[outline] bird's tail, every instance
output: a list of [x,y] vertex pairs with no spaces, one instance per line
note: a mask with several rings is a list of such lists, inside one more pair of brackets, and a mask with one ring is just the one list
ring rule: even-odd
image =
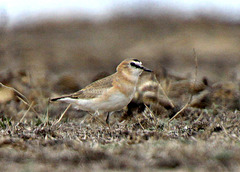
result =
[[63,96],[59,97],[51,98],[50,101],[51,102],[57,101],[68,97],[69,96]]

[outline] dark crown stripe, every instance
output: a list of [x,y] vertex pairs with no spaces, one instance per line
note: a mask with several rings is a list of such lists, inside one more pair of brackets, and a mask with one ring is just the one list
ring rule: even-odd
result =
[[133,61],[140,62],[138,59],[133,59]]

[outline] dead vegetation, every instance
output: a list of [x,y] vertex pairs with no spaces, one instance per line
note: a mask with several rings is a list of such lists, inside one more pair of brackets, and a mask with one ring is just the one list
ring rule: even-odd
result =
[[[89,21],[53,22],[48,22],[6,29],[1,32],[0,63],[1,68],[0,77],[0,129],[1,133],[0,146],[0,163],[5,171],[66,171],[113,170],[135,170],[139,171],[154,170],[160,170],[235,171],[240,170],[240,132],[239,128],[240,118],[239,58],[239,25],[219,22],[207,19],[193,21],[169,20],[164,18],[130,17],[122,17],[99,23],[94,23]],[[48,97],[53,97],[57,94],[70,93],[75,91],[95,80],[114,72],[116,65],[127,56],[141,59],[147,67],[151,67],[155,72],[156,76],[143,74],[134,100],[123,110],[114,114],[110,119],[111,128],[106,127],[100,120],[106,117],[93,118],[85,112],[75,110],[71,106],[65,114],[64,110],[69,106],[63,103],[49,104]],[[198,57],[198,74],[194,73],[196,68],[192,51],[194,47]],[[169,122],[172,117],[188,104],[176,118]],[[63,118],[59,117],[64,114]]]

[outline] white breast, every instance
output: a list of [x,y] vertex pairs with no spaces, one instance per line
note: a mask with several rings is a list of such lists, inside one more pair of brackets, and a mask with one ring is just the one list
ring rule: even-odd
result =
[[110,96],[109,97],[107,100],[101,100],[100,97],[98,101],[97,99],[97,102],[95,106],[96,110],[107,112],[115,111],[120,110],[130,102],[132,98],[132,96],[130,96],[126,97],[123,93],[119,92],[116,92]]

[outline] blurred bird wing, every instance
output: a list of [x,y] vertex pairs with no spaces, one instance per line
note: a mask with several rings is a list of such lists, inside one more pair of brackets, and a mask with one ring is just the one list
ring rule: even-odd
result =
[[88,99],[95,98],[102,94],[102,93],[106,91],[114,85],[112,83],[115,76],[114,75],[114,74],[109,76],[96,81],[87,86],[81,90],[77,91],[79,92],[73,93],[74,94],[68,96],[68,97],[76,99]]

